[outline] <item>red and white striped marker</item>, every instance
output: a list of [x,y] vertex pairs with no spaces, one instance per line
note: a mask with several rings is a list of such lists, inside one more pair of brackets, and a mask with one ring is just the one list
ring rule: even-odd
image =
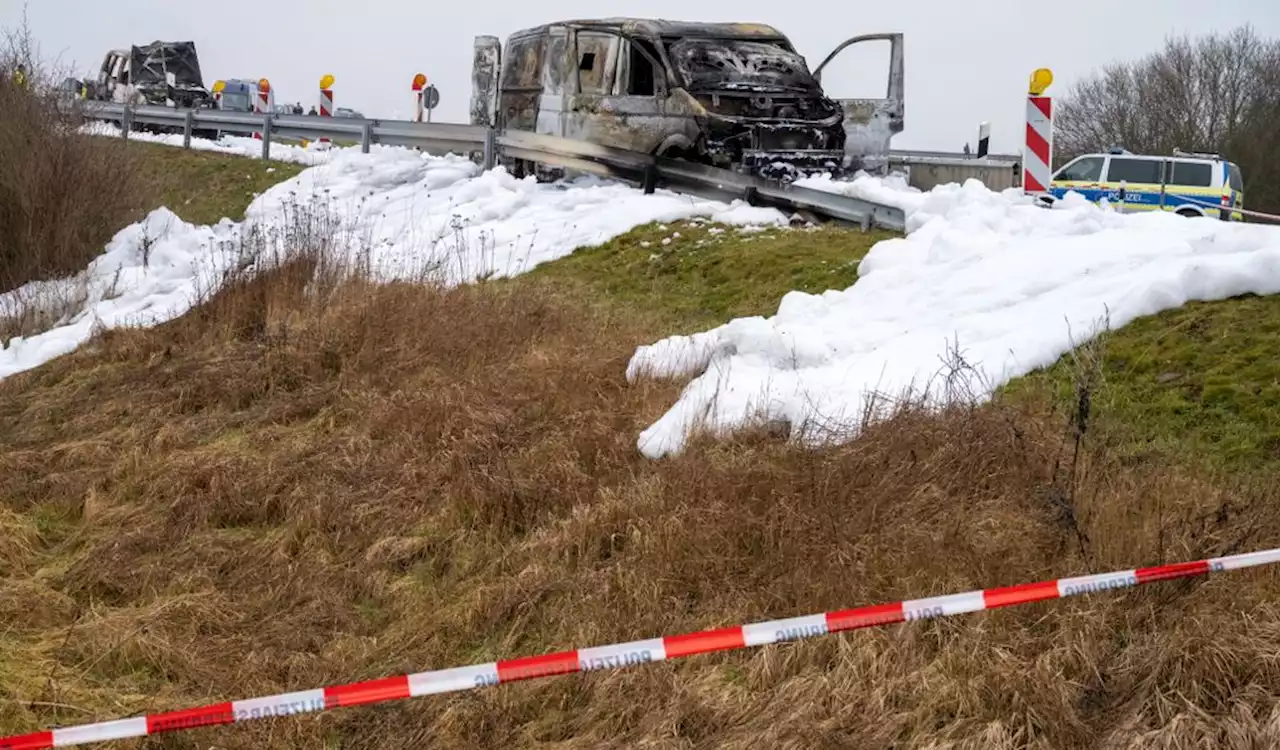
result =
[[0,739],[0,750],[43,750],[220,725],[481,688],[523,680],[594,670],[626,668],[688,656],[805,639],[842,631],[956,615],[1083,594],[1115,590],[1148,583],[1280,563],[1280,548],[1219,558],[1010,586],[744,625],[708,631],[582,649],[301,691],[36,733]]
[[[272,111],[272,103],[273,99],[271,87],[268,79],[263,78],[259,81],[257,90],[254,99],[254,113],[260,115],[270,114]],[[255,131],[252,136],[258,140],[262,140],[263,136],[262,131]]]
[[[319,116],[324,117],[334,117],[334,98],[332,87],[336,81],[332,74],[326,74],[320,79]],[[317,142],[326,146],[331,144],[330,138],[325,137],[317,138]]]
[[1023,177],[1024,193],[1047,193],[1052,180],[1051,160],[1052,148],[1052,97],[1029,96],[1027,102],[1026,140],[1023,163],[1024,172]]
[[411,90],[414,95],[414,100],[415,122],[422,122],[425,110],[424,89],[427,84],[428,80],[424,73],[417,73],[411,83]]
[[1052,147],[1053,139],[1052,116],[1052,98],[1041,95],[1053,81],[1052,73],[1047,69],[1039,69],[1032,74],[1027,102],[1026,133],[1023,160],[1023,189],[1026,194],[1047,193],[1052,181]]

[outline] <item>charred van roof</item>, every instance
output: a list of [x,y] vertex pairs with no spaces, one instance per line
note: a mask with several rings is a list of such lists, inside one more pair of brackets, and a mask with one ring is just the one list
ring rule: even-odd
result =
[[522,36],[542,32],[554,26],[569,26],[583,28],[611,29],[633,34],[663,38],[702,38],[787,41],[787,37],[779,30],[766,24],[735,22],[694,22],[624,17],[612,17],[600,19],[584,19],[560,21],[518,31],[511,36]]

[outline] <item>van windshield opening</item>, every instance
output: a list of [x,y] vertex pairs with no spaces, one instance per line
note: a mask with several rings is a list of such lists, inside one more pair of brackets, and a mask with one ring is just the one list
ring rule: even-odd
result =
[[808,68],[804,58],[775,42],[750,41],[729,39],[689,38],[670,44],[669,51],[672,62],[691,90],[790,91],[805,93],[816,93],[821,90]]

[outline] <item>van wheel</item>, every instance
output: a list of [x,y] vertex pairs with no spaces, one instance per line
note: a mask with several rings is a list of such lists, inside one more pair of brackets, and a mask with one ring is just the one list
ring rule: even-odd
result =
[[1177,215],[1187,218],[1196,218],[1201,217],[1201,214],[1193,209],[1184,209],[1177,211]]
[[676,146],[671,146],[656,154],[660,158],[684,161],[698,164],[711,165],[712,161],[698,147],[690,148],[683,148]]

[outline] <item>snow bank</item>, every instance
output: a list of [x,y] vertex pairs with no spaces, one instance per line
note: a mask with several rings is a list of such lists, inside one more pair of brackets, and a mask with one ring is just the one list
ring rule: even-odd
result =
[[[199,265],[225,256],[208,252],[210,248],[234,239],[237,227],[228,221],[216,227],[197,227],[184,222],[170,211],[162,208],[151,213],[146,219],[119,232],[100,255],[78,277],[52,282],[36,282],[0,296],[0,317],[27,304],[72,299],[79,303],[61,324],[42,334],[13,340],[0,350],[0,379],[73,351],[92,336],[95,327],[109,328],[128,325],[153,325],[180,315],[190,307],[200,275]],[[207,270],[221,270],[212,265]]]
[[[307,166],[327,163],[335,151],[345,151],[351,149],[337,149],[313,143],[306,147],[273,141],[271,147],[271,160],[301,164]],[[261,158],[262,142],[251,137],[224,135],[218,140],[192,138],[191,149],[251,158]],[[130,133],[130,140],[183,148],[185,138],[180,134],[159,134],[135,131]],[[90,135],[119,138],[123,135],[121,129],[105,122],[92,122],[81,127],[80,132]]]
[[468,159],[455,156],[429,157],[398,147],[375,147],[369,155],[349,151],[264,193],[246,213],[253,222],[270,218],[299,200],[326,207],[340,217],[352,251],[371,252],[377,261],[374,269],[390,277],[403,277],[428,267],[450,285],[469,282],[481,277],[517,276],[542,263],[565,256],[577,248],[596,246],[645,223],[704,216],[718,222],[736,225],[787,225],[787,216],[774,209],[752,207],[736,200],[732,205],[659,190],[648,196],[638,189],[592,177],[554,184],[539,184],[532,178],[517,180],[501,168],[485,172]]
[[898,396],[908,388],[941,402],[946,386],[938,377],[950,349],[957,348],[974,370],[970,384],[981,394],[1052,362],[1089,337],[1106,318],[1112,327],[1195,300],[1216,300],[1247,293],[1266,295],[1280,292],[1280,228],[1185,218],[1165,213],[1120,214],[1071,195],[1054,210],[1041,209],[1016,191],[992,192],[976,181],[937,187],[928,194],[864,177],[847,185],[806,181],[806,186],[878,198],[903,207],[908,216],[908,237],[879,242],[860,264],[858,281],[850,288],[816,295],[794,292],[783,297],[775,316],[742,318],[703,333],[668,338],[638,349],[628,367],[627,378],[696,376],[670,410],[641,434],[637,445],[653,459],[682,450],[689,428],[699,425],[717,435],[762,420],[838,428],[833,432],[794,432],[809,441],[850,437],[875,394]]
[[432,157],[410,149],[376,146],[369,155],[354,149],[334,150],[328,161],[266,191],[249,206],[243,224],[225,220],[215,227],[191,226],[164,208],[117,234],[103,254],[77,277],[49,284],[32,284],[0,296],[0,315],[52,295],[82,295],[69,314],[44,333],[0,343],[0,378],[35,367],[86,342],[96,326],[154,325],[184,313],[194,301],[196,290],[211,291],[222,269],[236,261],[245,236],[270,243],[303,229],[341,255],[361,259],[380,279],[429,278],[448,284],[466,283],[480,277],[516,275],[582,247],[598,245],[641,224],[700,216],[735,225],[786,225],[786,216],[775,210],[692,198],[661,190],[653,194],[592,178],[541,186],[531,177],[519,181],[500,168],[485,172],[464,157]]

